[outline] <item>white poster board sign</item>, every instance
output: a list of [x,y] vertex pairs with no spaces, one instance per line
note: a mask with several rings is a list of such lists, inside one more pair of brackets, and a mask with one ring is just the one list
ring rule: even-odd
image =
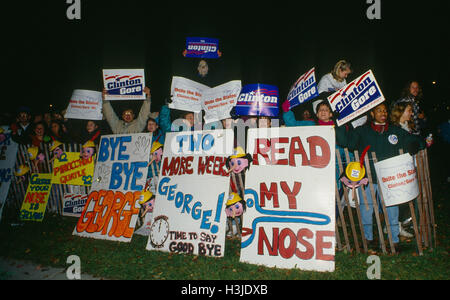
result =
[[98,120],[102,120],[102,93],[95,91],[77,89],[73,91],[73,92],[66,111],[64,117],[70,119]]
[[226,219],[225,206],[228,196],[230,178],[225,167],[226,158],[232,153],[233,139],[233,130],[212,130],[210,131],[200,131],[171,133],[167,134],[164,147],[164,155],[162,160],[153,213],[153,220],[146,249],[175,253],[223,257],[225,249],[225,239]]
[[140,207],[138,202],[145,187],[152,138],[146,133],[132,134],[106,135],[101,138],[91,187],[86,204],[75,228],[73,234],[78,236],[126,242],[130,242],[133,234]]
[[182,77],[174,76],[172,79],[171,89],[172,103],[169,104],[169,108],[195,112],[198,113],[202,110],[202,104],[201,100],[205,90],[209,89],[209,87],[205,85],[196,82]]
[[18,144],[14,142],[11,138],[11,133],[7,126],[2,126],[3,131],[0,143],[0,220],[1,220],[3,208],[5,204],[11,182],[14,175],[14,167],[16,160],[18,148]]
[[304,270],[327,271],[334,272],[335,238],[335,135],[332,126],[310,126],[306,127],[296,127],[261,129],[248,129],[247,152],[253,156],[252,166],[246,173],[246,198],[247,209],[244,215],[240,261],[249,263],[281,268],[296,268]]
[[107,95],[105,96],[105,100],[144,100],[146,97],[144,93],[145,81],[144,69],[103,69],[103,77],[104,87],[107,91]]
[[204,92],[202,100],[202,107],[205,112],[205,116],[204,117],[205,123],[215,122],[223,119],[230,118],[230,113],[231,109],[235,106],[241,90],[241,80],[235,80],[207,90]]
[[409,153],[407,153],[395,157],[378,162],[374,164],[377,175],[378,181],[383,197],[386,206],[392,206],[401,204],[412,200],[419,196],[418,180],[413,158]]

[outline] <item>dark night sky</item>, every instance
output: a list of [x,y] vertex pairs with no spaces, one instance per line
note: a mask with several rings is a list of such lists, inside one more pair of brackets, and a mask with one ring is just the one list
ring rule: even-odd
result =
[[381,0],[381,20],[368,20],[366,16],[368,5],[365,0],[337,1],[297,1],[243,2],[220,2],[220,7],[215,3],[192,7],[190,2],[121,0],[117,1],[81,0],[81,20],[67,20],[66,15],[67,4],[65,0],[48,1],[18,1],[2,5],[2,78],[5,83],[2,103],[6,103],[8,111],[14,112],[19,105],[27,104],[35,111],[45,111],[51,103],[61,110],[65,108],[74,89],[102,90],[101,68],[145,68],[147,85],[152,89],[152,110],[158,109],[169,92],[171,77],[175,75],[185,76],[194,69],[194,60],[182,57],[186,36],[218,37],[223,57],[210,63],[211,74],[218,84],[234,79],[241,79],[243,85],[250,83],[264,83],[279,86],[281,99],[285,98],[292,83],[302,74],[315,66],[317,81],[340,59],[348,59],[355,69],[347,81],[351,81],[368,69],[372,69],[387,99],[395,100],[408,79],[418,79],[423,85],[428,110],[445,101],[449,104],[449,50],[443,46],[449,45],[449,1],[427,1]]

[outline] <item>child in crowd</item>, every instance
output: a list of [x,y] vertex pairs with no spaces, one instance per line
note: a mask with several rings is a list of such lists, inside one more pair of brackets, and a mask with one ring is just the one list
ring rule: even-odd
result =
[[99,124],[97,121],[92,120],[88,120],[86,123],[85,130],[82,132],[81,137],[81,143],[85,143],[89,141],[91,141],[96,145],[98,145],[102,134]]
[[[403,149],[411,154],[415,154],[419,149],[423,149],[425,145],[421,139],[396,126],[388,123],[388,112],[385,104],[381,103],[370,111],[368,121],[365,125],[352,129],[346,126],[341,126],[336,129],[336,133],[337,143],[343,147],[347,147],[351,150],[358,150],[361,154],[365,148],[370,145],[370,152],[375,152],[378,161],[384,160],[399,155],[399,150]],[[360,199],[363,199],[362,190],[366,193],[369,209],[367,210],[365,206],[360,206],[360,208],[365,237],[370,247],[374,247],[372,226],[373,222],[373,201],[369,186],[358,189]],[[392,232],[392,237],[394,244],[395,250],[399,252],[399,213],[398,206],[388,206],[387,211],[388,217]],[[369,159],[370,163],[370,168],[374,183],[373,185],[377,195],[377,201],[379,201],[378,194],[378,186],[376,183],[376,174],[373,161]]]
[[165,139],[165,135],[164,131],[160,128],[157,122],[154,118],[150,118],[147,120],[147,124],[145,132],[147,132],[151,133],[152,137],[152,142],[158,142],[164,145]]

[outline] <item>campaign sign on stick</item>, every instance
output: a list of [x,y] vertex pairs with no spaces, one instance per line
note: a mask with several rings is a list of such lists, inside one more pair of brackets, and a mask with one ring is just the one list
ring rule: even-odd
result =
[[140,207],[139,200],[144,189],[146,181],[151,144],[151,137],[146,133],[132,134],[108,135],[101,137],[91,188],[86,204],[75,228],[73,234],[85,237],[118,241],[130,242],[133,234]]
[[205,116],[204,117],[205,123],[215,122],[223,119],[230,118],[230,112],[232,108],[236,105],[236,102],[241,90],[241,80],[235,80],[210,89],[205,90],[202,99],[202,107],[205,112]]
[[197,113],[201,111],[202,107],[202,96],[205,90],[209,89],[209,87],[205,85],[196,82],[182,77],[174,76],[172,79],[171,89],[172,103],[169,104],[169,108],[195,112]]
[[226,219],[225,206],[228,196],[230,178],[225,165],[227,157],[231,155],[233,143],[233,130],[212,130],[210,131],[202,131],[167,133],[164,149],[164,156],[162,161],[153,214],[153,220],[146,249],[151,250],[159,250],[164,252],[222,257],[224,256]]
[[335,239],[335,136],[333,128],[329,126],[311,126],[305,127],[270,128],[248,129],[247,152],[253,156],[252,167],[246,172],[246,183],[245,198],[247,206],[243,222],[240,261],[249,263],[281,268],[296,268],[304,270],[327,271],[334,271]]
[[63,215],[66,216],[76,217],[80,217],[87,200],[87,194],[68,193],[64,193],[63,202]]
[[344,87],[328,97],[328,99],[333,111],[339,112],[339,116],[337,120],[337,125],[340,126],[352,120],[365,113],[385,100],[383,95],[371,70],[370,70],[365,73],[354,80]]
[[386,206],[392,206],[401,204],[412,200],[418,197],[419,191],[418,180],[413,158],[410,154],[406,153],[401,155],[378,162],[374,164],[382,194]]
[[0,133],[1,140],[0,143],[0,219],[1,221],[2,212],[6,199],[9,189],[11,181],[14,175],[14,165],[15,165],[18,148],[18,144],[11,140],[11,131],[5,126],[1,127],[2,133]]
[[102,93],[95,91],[77,89],[73,91],[64,117],[70,119],[98,120],[102,120]]
[[318,96],[318,92],[317,87],[315,76],[315,68],[313,68],[307,72],[299,77],[292,87],[288,94],[287,98],[289,102],[290,108],[291,109],[296,106],[304,103]]
[[80,152],[66,152],[58,159],[57,157],[54,161],[53,169],[52,174],[52,183],[55,184],[79,185],[90,186],[91,184],[94,171],[94,160],[95,156],[85,159],[80,158]]
[[194,37],[186,37],[186,49],[184,53],[185,57],[202,58],[219,58],[219,40],[214,38]]
[[236,108],[235,110],[237,115],[248,116],[260,116],[277,117],[279,113],[278,103],[279,95],[278,88],[275,86],[263,84],[248,84],[243,87],[237,101]]
[[51,189],[51,180],[52,174],[42,173],[33,173],[31,176],[26,195],[21,208],[19,216],[21,220],[28,221],[39,221],[39,222],[43,220]]
[[105,100],[144,100],[146,97],[144,92],[145,82],[144,69],[103,69],[103,77],[104,87],[107,91],[107,95],[105,96]]

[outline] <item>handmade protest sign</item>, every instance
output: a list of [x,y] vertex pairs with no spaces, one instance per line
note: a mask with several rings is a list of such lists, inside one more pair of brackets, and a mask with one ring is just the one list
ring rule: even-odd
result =
[[229,177],[225,166],[226,158],[232,153],[233,139],[233,130],[213,130],[211,131],[201,131],[168,133],[165,141],[163,162],[162,161],[153,214],[153,220],[146,249],[175,253],[179,253],[220,257],[224,256],[226,215],[224,210],[229,188]]
[[186,48],[183,54],[185,57],[200,58],[220,58],[219,52],[220,54],[219,47],[219,40],[214,38],[196,37],[186,37]]
[[385,100],[383,95],[371,70],[369,70],[354,80],[344,87],[328,97],[328,99],[333,111],[336,111],[340,114],[336,121],[338,126],[340,126],[352,120],[365,113]]
[[299,77],[290,90],[288,94],[287,99],[289,102],[289,106],[291,110],[294,107],[304,103],[318,96],[318,92],[317,87],[315,76],[315,68],[312,68],[307,72]]
[[172,80],[171,93],[173,102],[169,104],[169,108],[184,110],[186,111],[199,112],[203,109],[205,110],[205,122],[208,123],[224,119],[229,118],[231,109],[236,105],[236,101],[241,89],[241,80],[234,80],[212,88],[188,79],[181,77],[174,76]]
[[179,76],[174,76],[172,79],[171,89],[172,103],[169,104],[169,108],[195,112],[200,112],[202,108],[202,103],[201,101],[203,93],[206,90],[210,88],[205,85],[196,82]]
[[140,206],[138,202],[145,185],[151,145],[151,137],[146,133],[132,134],[106,135],[101,138],[91,187],[86,204],[75,228],[73,234],[85,237],[118,241],[130,242],[133,234]]
[[386,206],[392,206],[401,204],[412,200],[419,196],[418,180],[413,158],[410,154],[406,153],[406,154],[401,155],[378,162],[374,164],[382,194]]
[[335,137],[333,128],[326,126],[310,126],[306,127],[296,127],[261,129],[248,129],[247,152],[253,156],[252,167],[246,172],[246,183],[245,198],[247,206],[243,221],[240,261],[249,263],[281,268],[296,268],[304,270],[327,271],[334,271],[335,237],[335,204],[334,200],[335,174]]
[[18,144],[11,140],[11,131],[5,126],[0,128],[0,135],[1,139],[0,144],[0,219],[1,221],[2,211],[4,206],[11,182],[14,171],[14,165],[15,165],[18,148]]
[[87,159],[82,159],[79,152],[66,152],[58,159],[57,157],[54,161],[53,169],[52,174],[52,183],[56,184],[79,185],[90,186],[92,182],[92,178],[94,174],[94,160],[95,156]]
[[235,80],[210,89],[205,90],[202,99],[202,107],[205,112],[205,116],[204,117],[205,123],[215,122],[223,119],[230,118],[230,112],[232,108],[236,105],[236,102],[241,90],[241,80]]
[[279,112],[278,104],[278,100],[279,96],[278,88],[275,86],[263,84],[248,84],[243,87],[239,96],[237,102],[235,110],[237,115],[250,116],[260,116],[277,117]]
[[143,100],[146,98],[144,92],[145,82],[144,69],[103,69],[103,76],[104,88],[106,89],[107,93],[104,100]]
[[70,119],[98,120],[102,120],[102,95],[100,92],[87,90],[76,89],[73,92],[71,97],[64,117]]
[[42,173],[33,173],[31,176],[26,195],[21,208],[19,218],[25,221],[39,221],[39,222],[43,220],[51,189],[51,180],[52,174]]

